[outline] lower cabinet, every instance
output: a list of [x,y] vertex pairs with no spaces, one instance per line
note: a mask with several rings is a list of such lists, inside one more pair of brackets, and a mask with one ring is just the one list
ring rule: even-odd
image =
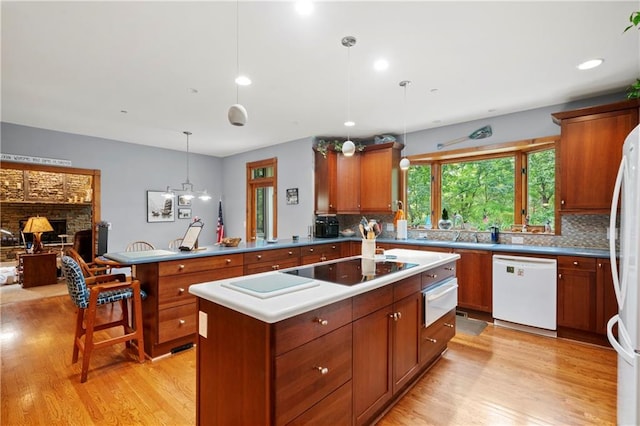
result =
[[492,313],[492,251],[476,250],[456,249],[452,251],[461,256],[457,263],[458,291],[458,306],[461,308],[466,308],[489,313]]
[[[317,244],[301,247],[300,251],[301,253],[301,260],[300,264],[304,265],[338,259],[346,256],[346,251],[349,249],[345,247],[347,243],[327,243],[323,244]],[[343,254],[343,247],[345,250],[345,254]]]
[[455,326],[456,322],[455,313],[455,308],[428,327],[421,330],[420,353],[420,360],[421,364],[427,364],[441,354],[446,347],[448,342],[455,336],[456,330]]

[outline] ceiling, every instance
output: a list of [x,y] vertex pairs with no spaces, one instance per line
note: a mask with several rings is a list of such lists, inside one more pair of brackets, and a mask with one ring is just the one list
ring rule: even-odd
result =
[[[191,131],[190,147],[193,152],[223,157],[284,142],[316,136],[347,136],[347,128],[343,124],[349,114],[355,125],[348,136],[361,138],[386,133],[403,134],[405,123],[408,132],[515,112],[623,90],[640,76],[640,30],[623,31],[632,12],[640,9],[640,1],[541,2],[315,1],[313,14],[303,17],[296,13],[293,2],[251,1],[212,2],[73,2],[2,2],[2,121],[184,151],[187,143],[182,131]],[[227,109],[236,102],[235,75],[238,61],[240,70],[251,77],[253,85],[237,89],[238,101],[248,109],[249,121],[244,128],[229,125]],[[590,58],[605,58],[602,67],[580,72],[575,65]],[[374,71],[373,62],[383,56],[391,64],[385,72]],[[342,46],[341,39],[349,34],[358,38],[351,50]],[[236,7],[239,11],[239,61],[236,60]],[[412,80],[405,93],[399,85],[400,80]],[[348,113],[347,91],[351,100]]]

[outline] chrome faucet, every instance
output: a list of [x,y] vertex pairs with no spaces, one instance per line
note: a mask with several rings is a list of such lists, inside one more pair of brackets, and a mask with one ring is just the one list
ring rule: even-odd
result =
[[472,235],[473,241],[474,243],[478,243],[478,240],[477,233],[473,233],[473,237]]
[[456,242],[456,240],[457,242],[460,236],[460,231],[456,231],[455,233],[454,231],[453,239],[452,241]]
[[454,214],[453,223],[453,228],[456,229],[456,224],[459,220],[460,224],[460,229],[464,229],[464,221],[462,215],[458,214],[460,213],[456,213]]

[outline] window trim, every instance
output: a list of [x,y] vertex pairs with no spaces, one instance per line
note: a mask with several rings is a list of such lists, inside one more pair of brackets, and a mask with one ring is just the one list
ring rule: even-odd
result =
[[[514,156],[514,187],[516,192],[514,196],[514,225],[523,225],[528,209],[528,201],[527,190],[528,186],[527,173],[522,170],[528,168],[528,154],[550,149],[556,149],[556,164],[557,162],[557,149],[560,135],[550,136],[468,148],[409,156],[412,165],[431,165],[431,202],[432,230],[436,225],[438,216],[434,213],[442,211],[441,197],[442,193],[441,170],[443,164],[486,160]],[[408,180],[403,189],[403,198],[407,199]],[[557,210],[554,215],[556,223],[555,230],[559,229],[558,222],[559,218]]]

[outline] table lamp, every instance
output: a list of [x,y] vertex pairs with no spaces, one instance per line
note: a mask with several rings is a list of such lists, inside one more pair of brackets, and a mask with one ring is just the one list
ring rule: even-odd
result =
[[33,253],[39,253],[43,251],[43,246],[41,241],[41,237],[42,233],[47,232],[53,231],[53,228],[49,222],[46,217],[35,216],[37,217],[30,217],[27,222],[23,230],[24,233],[32,233],[34,237],[33,246]]

